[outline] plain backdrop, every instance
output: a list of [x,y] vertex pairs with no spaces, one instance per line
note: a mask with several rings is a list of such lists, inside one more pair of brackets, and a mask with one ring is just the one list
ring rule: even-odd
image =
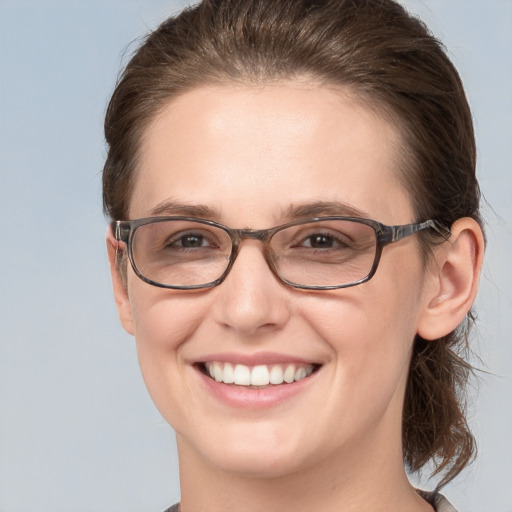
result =
[[[186,1],[142,0],[0,0],[0,512],[141,512],[159,512],[180,498],[174,435],[150,401],[139,373],[133,339],[121,330],[112,298],[104,241],[106,225],[100,202],[100,173],[105,155],[102,126],[104,112],[119,70],[137,43],[127,45],[185,5]],[[485,198],[488,241],[487,257],[478,302],[478,333],[472,341],[485,371],[471,409],[471,420],[480,448],[479,458],[445,492],[461,512],[511,512],[510,481],[512,474],[512,199],[512,0],[409,0],[404,3],[426,21],[434,33],[444,41],[463,78],[474,114],[479,152],[478,174]]]

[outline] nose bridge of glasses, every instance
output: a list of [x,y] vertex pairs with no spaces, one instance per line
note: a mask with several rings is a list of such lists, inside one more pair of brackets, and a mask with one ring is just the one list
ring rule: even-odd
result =
[[272,272],[275,273],[271,251],[269,249],[269,241],[274,231],[273,229],[263,229],[259,230],[246,228],[247,229],[234,229],[230,230],[232,239],[233,247],[231,258],[231,263],[230,267],[233,265],[240,251],[243,240],[255,240],[260,242],[263,244],[262,251],[264,259]]
[[244,229],[230,229],[233,248],[233,256],[236,257],[241,247],[243,240],[255,240],[263,243],[263,252],[267,261],[269,257],[268,252],[268,242],[272,235],[273,231],[272,229],[253,229],[248,228]]
[[241,241],[245,239],[249,239],[258,240],[264,242],[269,238],[269,234],[271,230],[261,229],[263,230],[252,229],[246,228],[248,229],[233,229],[232,231],[237,241]]

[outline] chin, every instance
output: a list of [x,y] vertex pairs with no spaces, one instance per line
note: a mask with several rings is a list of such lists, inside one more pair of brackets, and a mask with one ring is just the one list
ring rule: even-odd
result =
[[216,470],[247,478],[281,478],[303,469],[307,459],[311,464],[311,457],[306,458],[307,447],[295,436],[289,432],[264,430],[253,425],[241,432],[234,433],[231,428],[217,434],[213,432],[195,439],[178,437],[178,447],[180,451],[195,452],[195,458],[201,459]]
[[261,479],[271,479],[282,478],[297,472],[304,468],[303,461],[297,457],[296,452],[288,455],[282,454],[260,453],[249,452],[243,453],[226,453],[227,449],[221,456],[215,458],[212,462],[218,470],[244,478]]

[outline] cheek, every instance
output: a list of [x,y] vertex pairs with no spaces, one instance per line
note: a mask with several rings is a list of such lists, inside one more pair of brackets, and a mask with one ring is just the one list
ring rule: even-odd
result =
[[391,286],[379,290],[379,283],[371,281],[357,287],[343,290],[317,301],[312,296],[310,303],[303,308],[303,314],[309,321],[336,350],[341,356],[346,351],[351,354],[355,352],[370,355],[375,351],[381,352],[386,347],[399,347],[401,341],[409,344],[414,337],[419,304],[417,286],[396,282]]
[[321,337],[329,344],[338,369],[337,378],[344,381],[340,385],[346,386],[351,382],[358,382],[358,386],[349,385],[361,399],[363,395],[389,393],[401,382],[405,383],[408,371],[411,352],[416,332],[416,327],[421,308],[422,273],[418,265],[407,263],[399,270],[393,272],[385,268],[379,268],[380,274],[365,284],[320,298],[312,296],[308,304],[303,309],[303,315]]
[[[390,423],[394,432],[400,429],[403,399],[407,380],[414,331],[410,324],[392,320],[391,312],[396,313],[397,304],[390,301],[380,303],[377,309],[372,308],[373,314],[369,316],[369,304],[366,300],[364,309],[358,300],[335,307],[318,332],[331,347],[334,364],[332,370],[331,390],[337,390],[325,395],[325,413],[327,418],[323,423],[327,430],[326,437],[332,437],[334,443],[340,439],[365,437],[386,417]],[[335,421],[328,420],[334,417]]]
[[201,297],[205,292],[186,292],[161,289],[147,284],[134,277],[129,284],[129,293],[135,336],[139,347],[144,350],[173,351],[197,328],[202,318],[202,312],[206,307],[200,305],[206,302]]
[[173,397],[179,398],[184,391],[178,387],[187,381],[182,374],[184,368],[181,355],[184,342],[196,332],[208,309],[208,301],[198,293],[186,293],[160,289],[141,282],[134,284],[130,292],[134,332],[141,371],[147,388],[153,400],[164,416],[169,420],[169,412],[176,408]]
[[415,333],[413,315],[404,311],[403,304],[398,303],[393,296],[372,305],[371,299],[332,301],[317,308],[309,308],[308,313],[310,322],[323,340],[329,344],[337,364],[342,366],[347,373],[358,378],[362,375],[366,375],[370,378],[382,375],[385,371],[374,372],[376,367],[382,369],[396,367],[402,367],[408,358]]

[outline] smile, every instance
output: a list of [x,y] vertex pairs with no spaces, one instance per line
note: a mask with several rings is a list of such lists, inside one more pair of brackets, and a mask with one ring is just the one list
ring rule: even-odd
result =
[[204,373],[219,383],[232,384],[239,386],[264,387],[262,386],[289,384],[300,381],[310,376],[318,367],[318,365],[310,364],[295,364],[297,363],[248,366],[241,364],[234,364],[227,362],[220,362],[215,361],[204,363]]

